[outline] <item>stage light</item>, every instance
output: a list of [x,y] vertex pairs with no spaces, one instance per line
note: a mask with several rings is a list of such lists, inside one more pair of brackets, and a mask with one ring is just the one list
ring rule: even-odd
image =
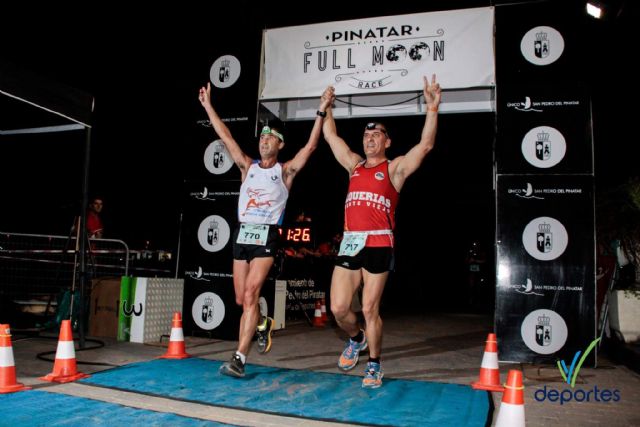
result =
[[588,14],[597,19],[600,19],[602,15],[602,8],[594,3],[588,2],[586,5],[586,10]]
[[497,275],[498,281],[509,279],[511,275],[511,273],[509,264],[505,263],[499,263],[497,271]]

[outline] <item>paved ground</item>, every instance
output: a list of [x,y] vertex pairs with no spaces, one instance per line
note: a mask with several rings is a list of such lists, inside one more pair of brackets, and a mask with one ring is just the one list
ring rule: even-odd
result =
[[[386,317],[383,356],[385,377],[464,384],[477,380],[487,334],[491,329],[491,319],[479,315],[432,314],[419,316],[398,315]],[[541,398],[544,390],[568,390],[555,366],[540,366],[524,364],[500,364],[501,380],[505,382],[508,369],[522,369],[524,374],[526,420],[528,426],[586,426],[593,425],[622,426],[640,425],[640,375],[622,365],[614,363],[601,353],[598,368],[581,368],[576,386],[573,391],[582,402],[536,401]],[[19,381],[36,387],[67,394],[79,395],[141,408],[151,409],[241,425],[269,426],[284,425],[331,425],[324,422],[301,424],[299,420],[233,410],[212,411],[207,406],[156,398],[132,393],[100,393],[91,387],[78,384],[58,385],[42,382],[37,378],[52,371],[52,362],[39,360],[35,355],[48,351],[56,351],[57,335],[47,338],[42,334],[30,338],[14,330],[13,349]],[[344,337],[339,330],[330,326],[321,329],[309,327],[305,322],[289,323],[285,330],[275,332],[273,350],[267,355],[250,354],[249,363],[288,368],[332,372],[337,372],[336,363],[338,354],[342,349]],[[118,343],[113,340],[100,338],[106,344],[101,348],[77,352],[77,360],[106,364],[102,365],[78,364],[80,371],[90,373],[118,365],[152,359],[164,353],[164,348],[159,345],[146,345],[130,343]],[[235,342],[186,337],[188,352],[194,356],[217,360],[227,360],[235,347]],[[619,395],[619,401],[604,402],[601,398],[605,389]],[[493,393],[496,417],[500,405],[501,393]],[[359,366],[347,375],[362,375]],[[96,345],[87,341],[87,346]]]

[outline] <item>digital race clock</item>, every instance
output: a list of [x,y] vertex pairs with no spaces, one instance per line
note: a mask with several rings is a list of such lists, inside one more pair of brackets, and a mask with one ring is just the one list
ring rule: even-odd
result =
[[280,229],[280,233],[283,241],[289,243],[289,244],[294,243],[306,245],[307,244],[312,244],[312,240],[313,236],[311,227],[293,226],[284,226]]

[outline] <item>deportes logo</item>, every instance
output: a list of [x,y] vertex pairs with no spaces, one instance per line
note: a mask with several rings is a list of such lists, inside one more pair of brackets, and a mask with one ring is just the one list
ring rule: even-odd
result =
[[578,362],[578,358],[580,357],[581,351],[577,351],[569,368],[567,368],[564,360],[558,360],[557,365],[560,372],[564,381],[572,387],[570,388],[574,388],[576,379],[581,367],[588,355],[600,340],[600,338],[597,338],[589,345],[582,356]]
[[578,402],[617,402],[621,400],[621,392],[617,389],[612,389],[602,388],[595,385],[593,387],[585,389],[581,388],[575,388],[575,382],[581,367],[591,351],[592,351],[600,340],[600,337],[591,342],[583,354],[579,351],[576,352],[571,364],[568,368],[564,360],[560,360],[557,362],[560,373],[563,379],[570,387],[559,390],[546,386],[537,390],[534,394],[535,401],[542,402],[547,400],[550,402],[559,402],[561,406],[565,403],[573,401]]

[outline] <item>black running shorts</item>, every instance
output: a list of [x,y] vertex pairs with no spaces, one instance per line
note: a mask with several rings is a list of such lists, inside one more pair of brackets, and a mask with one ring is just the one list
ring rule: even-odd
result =
[[339,256],[336,258],[335,265],[341,267],[351,270],[358,270],[362,267],[370,273],[378,274],[394,270],[394,255],[392,247],[364,247],[359,253],[354,256]]
[[263,246],[260,245],[244,244],[237,243],[238,235],[240,231],[240,224],[233,233],[233,260],[244,260],[248,262],[255,258],[264,257],[275,257],[278,249],[280,237],[277,225],[269,225],[268,235],[266,244]]

